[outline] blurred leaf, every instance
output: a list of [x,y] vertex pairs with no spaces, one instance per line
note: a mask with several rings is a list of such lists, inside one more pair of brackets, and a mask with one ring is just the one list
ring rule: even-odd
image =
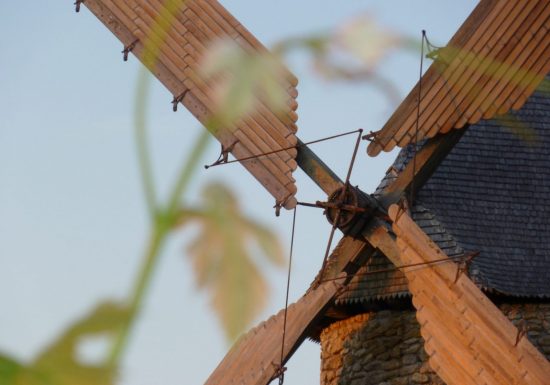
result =
[[265,303],[267,295],[267,285],[263,276],[249,250],[254,244],[260,249],[265,260],[279,266],[283,264],[284,259],[280,243],[274,234],[265,227],[243,216],[239,209],[236,198],[226,187],[220,184],[212,184],[205,188],[202,195],[204,200],[203,206],[200,210],[184,209],[181,213],[181,224],[200,224],[200,233],[187,249],[193,264],[198,287],[208,291],[214,309],[221,321],[227,338],[232,341],[243,331],[261,310]]
[[262,101],[275,112],[285,109],[287,98],[287,91],[284,86],[284,69],[279,60],[271,54],[265,53],[248,52],[243,49],[233,40],[219,40],[210,47],[207,54],[202,62],[202,73],[213,85],[214,90],[213,94],[215,104],[214,119],[219,125],[231,125],[240,119],[255,111],[258,106]]
[[40,374],[36,372],[31,368],[28,368],[24,365],[5,355],[0,354],[0,384],[5,385],[46,385],[48,384]]
[[417,52],[420,47],[420,41],[411,39],[377,24],[372,16],[368,14],[364,14],[343,23],[333,31],[317,33],[307,36],[289,38],[278,43],[274,49],[282,56],[293,50],[300,50],[311,54],[313,67],[319,75],[330,81],[347,81],[357,85],[357,81],[367,82],[380,90],[389,100],[391,105],[397,103],[402,99],[395,82],[382,76],[377,69],[381,61],[387,56],[398,49],[406,48],[412,52]]
[[113,303],[103,303],[98,306],[87,316],[71,326],[52,344],[48,347],[29,365],[21,364],[8,357],[0,355],[0,384],[11,385],[113,385],[116,375],[116,368],[102,364],[92,365],[80,362],[77,356],[77,347],[85,336],[107,334],[114,335],[126,321],[129,313],[126,307]]
[[519,119],[514,115],[510,113],[505,113],[507,114],[500,115],[493,118],[498,121],[500,126],[505,130],[510,132],[520,138],[526,145],[533,146],[543,143],[536,130],[527,123]]
[[364,14],[345,23],[336,31],[333,41],[336,46],[358,60],[363,67],[372,69],[378,65],[381,59],[394,49],[399,47],[402,43],[402,39],[395,33],[389,30],[381,28],[375,21],[371,15]]

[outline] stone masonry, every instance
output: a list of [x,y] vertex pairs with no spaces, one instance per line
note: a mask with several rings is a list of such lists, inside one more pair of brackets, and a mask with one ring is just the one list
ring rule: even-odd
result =
[[[414,311],[385,310],[376,312],[362,314],[334,323],[321,332],[321,385],[400,385],[417,384],[440,385],[445,383],[432,371],[428,363],[428,357],[423,348],[423,342]],[[504,314],[516,324],[524,320],[527,327],[527,338],[550,360],[550,303],[537,303],[535,304],[504,304],[499,306]]]

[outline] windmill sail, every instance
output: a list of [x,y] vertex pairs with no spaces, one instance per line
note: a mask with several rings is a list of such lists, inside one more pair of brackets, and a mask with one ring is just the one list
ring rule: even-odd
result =
[[[208,379],[204,385],[227,385],[231,384],[254,385],[267,385],[277,374],[281,357],[281,348],[284,318],[284,309],[278,313],[251,330],[242,337],[229,352]],[[287,316],[287,329],[285,335],[285,347],[283,357],[283,365],[287,360],[306,337],[305,331],[326,307],[329,302],[336,295],[339,285],[329,281],[310,291],[295,303],[289,306]]]
[[[329,275],[333,278],[338,277],[342,279],[329,279],[312,288],[295,303],[289,306],[285,328],[284,309],[245,334],[234,345],[207,380],[205,385],[228,385],[232,384],[249,385],[267,385],[277,374],[281,364],[285,364],[306,337],[309,329],[323,313],[344,284],[348,282],[364,260],[370,256],[373,249],[360,240],[345,236],[333,250],[332,258],[338,258],[339,266],[333,266]],[[283,330],[285,330],[284,349],[281,349]]]
[[[215,0],[193,0],[164,2],[160,0],[86,0],[83,4],[108,27],[126,48],[126,54],[130,51],[140,59],[174,96],[174,103],[181,102],[199,121],[209,128],[216,107],[215,94],[212,82],[205,78],[201,70],[202,61],[210,45],[220,39],[231,39],[245,51],[266,54],[268,50],[224,8]],[[258,99],[258,106],[255,111],[227,127],[215,127],[211,132],[235,158],[240,159],[297,145],[296,130],[296,92],[297,79],[287,70],[282,68],[283,75],[279,80],[283,89],[287,92],[287,105],[283,110],[271,108],[268,103]],[[294,196],[297,190],[292,173],[296,168],[296,148],[241,162],[246,169],[269,191],[279,204],[287,208],[293,208],[297,202]]]
[[[550,2],[546,0],[509,1],[505,0],[482,0],[446,46],[433,52],[435,61],[422,78],[421,87],[417,84],[379,132],[375,133],[375,139],[368,147],[368,155],[375,156],[381,151],[391,151],[395,146],[404,147],[414,139],[431,138],[438,134],[502,114],[521,107],[550,70]],[[420,87],[422,91],[420,98],[420,115],[417,135],[416,128],[418,97]]]
[[[525,338],[518,338],[518,331],[514,326],[489,299],[485,296],[465,274],[457,274],[457,265],[449,263],[434,263],[427,266],[406,268],[404,272],[408,280],[423,338],[430,365],[447,385],[478,384],[494,385],[505,384],[548,384],[548,376],[550,372],[550,362]],[[401,255],[404,264],[416,264],[439,260],[445,255],[415,223],[412,219],[397,206],[393,205],[389,210]]]

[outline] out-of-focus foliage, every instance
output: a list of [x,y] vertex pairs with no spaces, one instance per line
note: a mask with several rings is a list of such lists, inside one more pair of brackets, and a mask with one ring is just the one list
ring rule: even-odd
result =
[[374,69],[384,57],[385,57],[393,50],[402,47],[406,40],[395,32],[385,29],[376,23],[373,17],[368,14],[364,14],[343,24],[338,28],[331,41],[335,48],[344,52],[350,55],[357,60],[359,66],[366,68]]
[[[233,340],[244,330],[259,312],[265,303],[267,291],[266,281],[255,260],[262,257],[264,261],[280,267],[284,261],[281,246],[275,234],[266,227],[244,216],[239,207],[235,197],[228,188],[221,184],[210,184],[203,189],[203,203],[201,208],[187,208],[182,210],[181,225],[198,224],[201,231],[188,248],[188,254],[191,259],[198,288],[208,291],[212,305],[220,319],[228,339]],[[257,250],[252,249],[255,245]]]
[[[499,82],[503,81],[511,84],[526,87],[530,84],[537,75],[536,72],[532,72],[522,69],[518,64],[510,64],[498,60],[493,57],[479,54],[462,48],[449,45],[442,47],[435,47],[428,43],[429,51],[427,55],[430,59],[434,60],[434,68],[440,73],[445,80],[446,87],[449,87],[449,94],[459,95],[461,91],[460,87],[453,89],[454,80],[448,77],[455,75],[457,71],[448,71],[449,67],[457,57],[460,57],[462,62],[469,63],[474,67],[476,72],[481,72],[485,78],[492,78]],[[540,140],[535,130],[526,123],[520,120],[512,114],[508,112],[493,117],[503,127],[521,139],[527,144],[532,145],[536,145]],[[457,103],[468,106],[469,104],[474,103],[475,96],[487,91],[481,85],[475,84],[472,87],[472,92],[466,94],[463,100],[453,101],[453,107],[460,112],[460,107]],[[545,78],[539,87],[539,92],[550,92],[550,83]]]
[[103,363],[95,365],[81,361],[77,353],[79,345],[85,337],[96,336],[104,336],[113,337],[126,320],[128,316],[128,308],[110,301],[99,305],[88,315],[71,326],[55,341],[43,351],[29,364],[22,364],[7,356],[0,354],[0,384],[6,385],[110,385],[115,383],[117,368]]
[[213,89],[213,96],[216,106],[213,117],[216,123],[225,126],[230,126],[238,120],[255,111],[260,103],[264,102],[274,111],[282,110],[285,105],[287,94],[284,85],[284,70],[280,61],[273,55],[269,53],[247,52],[233,40],[219,40],[211,46],[203,61],[202,74],[211,82]]
[[345,22],[329,33],[319,33],[285,39],[276,44],[271,53],[249,53],[232,40],[221,40],[213,44],[203,62],[203,73],[209,80],[213,87],[217,108],[215,112],[215,120],[221,125],[230,125],[240,118],[254,111],[259,101],[264,100],[274,110],[284,107],[286,100],[286,90],[282,81],[284,74],[281,64],[283,56],[293,50],[301,50],[311,54],[313,67],[319,75],[330,80],[365,81],[378,88],[394,102],[398,100],[399,95],[393,83],[379,74],[377,67],[384,58],[396,50],[411,47],[418,48],[417,42],[386,29],[377,24],[371,15],[365,14]]
[[540,145],[541,141],[538,135],[536,130],[532,128],[529,124],[519,119],[514,115],[510,113],[506,113],[506,114],[498,116],[494,118],[502,127],[518,137],[526,144],[533,146]]
[[[137,275],[134,287],[129,293],[124,305],[109,303],[100,304],[87,316],[72,325],[53,343],[28,364],[0,354],[0,385],[110,385],[116,383],[118,366],[125,352],[125,348],[147,292],[166,239],[174,233],[176,216],[179,226],[199,225],[200,233],[187,248],[196,277],[197,286],[209,293],[212,306],[219,317],[227,338],[232,341],[244,330],[262,309],[267,299],[268,286],[259,266],[282,266],[284,259],[280,244],[275,234],[264,226],[243,215],[234,196],[226,186],[214,184],[204,188],[202,208],[183,206],[185,192],[209,141],[205,136],[201,136],[181,168],[169,198],[164,204],[157,202],[146,130],[146,103],[149,91],[147,77],[142,75],[139,79],[136,97],[136,133],[139,162],[147,202],[151,217],[151,231],[149,244],[145,248],[142,269]],[[411,41],[379,27],[371,17],[362,17],[346,23],[332,32],[287,39],[274,46],[273,54],[250,54],[231,41],[222,41],[214,46],[204,62],[204,72],[214,89],[217,106],[211,125],[230,125],[254,111],[260,101],[276,112],[287,103],[286,75],[281,64],[283,56],[292,50],[298,49],[310,53],[314,68],[323,76],[332,80],[365,80],[395,100],[397,94],[391,82],[378,75],[376,68],[384,57],[395,49],[409,46]],[[154,68],[159,49],[164,44],[170,22],[185,0],[167,0],[154,28],[155,32],[147,40],[145,62],[149,68]],[[107,336],[112,345],[106,354],[104,363],[83,362],[77,353],[83,339],[91,336]]]

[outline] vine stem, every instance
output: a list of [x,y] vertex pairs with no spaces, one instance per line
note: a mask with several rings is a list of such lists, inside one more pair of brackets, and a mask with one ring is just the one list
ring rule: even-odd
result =
[[137,151],[139,166],[146,203],[151,220],[154,220],[156,213],[156,195],[153,175],[150,157],[146,127],[147,123],[148,99],[150,83],[146,68],[142,68],[139,72],[136,90],[135,107],[135,136]]
[[158,212],[154,217],[153,225],[146,250],[142,261],[142,265],[138,274],[129,302],[129,315],[116,336],[107,359],[108,367],[115,368],[125,350],[133,327],[138,317],[151,281],[167,238],[173,228],[179,213],[178,211],[183,196],[195,171],[206,149],[211,135],[205,130],[201,131],[190,154],[185,159],[165,209]]
[[162,225],[162,220],[156,219],[143,260],[131,297],[129,304],[129,313],[127,318],[116,336],[108,356],[107,362],[108,366],[112,368],[116,367],[127,345],[130,334],[142,306],[143,301],[152,277],[168,233],[168,229]]
[[[115,337],[106,362],[109,367],[113,368],[117,365],[125,350],[131,332],[142,306],[163,247],[175,221],[177,208],[201,157],[207,147],[208,139],[208,133],[202,133],[192,151],[182,166],[178,177],[165,208],[157,203],[148,143],[147,128],[147,105],[150,85],[147,70],[143,67],[138,78],[135,106],[135,132],[138,157],[145,198],[152,225],[149,242],[144,255],[142,265],[137,277],[129,302],[129,315]],[[145,42],[145,53],[143,59],[144,65],[150,69],[155,67],[159,51],[168,33],[168,29],[185,0],[167,0],[162,9],[160,18],[156,18],[153,27],[157,33],[148,37]],[[165,25],[160,20],[169,20]]]

